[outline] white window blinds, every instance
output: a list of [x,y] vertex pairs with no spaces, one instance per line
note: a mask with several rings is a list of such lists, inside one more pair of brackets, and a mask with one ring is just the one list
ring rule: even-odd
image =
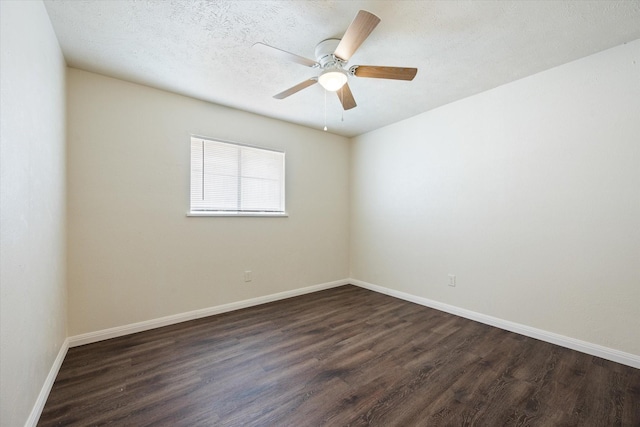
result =
[[285,156],[283,152],[200,138],[191,137],[191,178],[190,209],[192,213],[249,214],[284,214],[285,190],[284,186],[285,170]]

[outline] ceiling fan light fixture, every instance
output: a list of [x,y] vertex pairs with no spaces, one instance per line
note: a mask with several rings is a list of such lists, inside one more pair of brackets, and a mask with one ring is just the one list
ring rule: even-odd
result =
[[347,72],[341,69],[333,68],[332,69],[328,69],[322,72],[318,78],[318,82],[328,91],[334,92],[340,89],[348,81]]

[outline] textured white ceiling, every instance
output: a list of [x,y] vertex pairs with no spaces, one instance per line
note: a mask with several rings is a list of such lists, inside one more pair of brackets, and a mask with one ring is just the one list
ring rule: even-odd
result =
[[324,90],[317,84],[284,100],[275,100],[272,96],[314,75],[318,71],[290,62],[283,62],[250,47],[256,42],[261,42],[313,59],[315,45],[324,39],[341,36],[359,9],[364,9],[379,15],[381,22],[352,58],[348,64],[418,67],[419,71],[413,82],[350,77],[349,83],[358,106],[344,113],[336,96],[330,93],[327,99],[328,131],[347,136],[354,136],[500,85],[626,42],[640,38],[640,1],[317,1],[242,1],[46,0],[45,4],[69,66],[95,72],[319,129],[324,126]]

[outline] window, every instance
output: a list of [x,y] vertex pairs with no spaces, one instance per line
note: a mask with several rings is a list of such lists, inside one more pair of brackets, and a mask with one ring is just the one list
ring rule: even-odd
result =
[[191,137],[191,166],[190,215],[270,215],[281,216],[285,215],[285,190],[284,186],[285,170],[285,153],[278,151],[197,137]]

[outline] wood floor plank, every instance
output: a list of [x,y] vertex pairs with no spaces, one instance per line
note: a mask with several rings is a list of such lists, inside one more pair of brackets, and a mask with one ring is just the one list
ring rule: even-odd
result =
[[214,426],[476,426],[491,425],[528,426],[640,426],[640,370],[635,369],[353,286],[337,288],[69,349],[41,416],[38,426]]

